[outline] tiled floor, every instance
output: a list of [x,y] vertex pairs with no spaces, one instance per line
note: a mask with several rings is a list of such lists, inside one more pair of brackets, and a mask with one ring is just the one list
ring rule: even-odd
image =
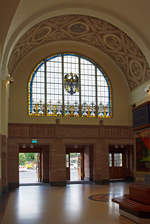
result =
[[[52,187],[48,185],[34,186],[21,186],[13,192],[10,195],[3,218],[2,224],[66,224],[132,224],[135,223],[123,217],[120,217],[119,212],[118,205],[110,200],[111,198],[120,195],[118,196],[128,193],[128,184],[119,182],[117,183],[112,183],[108,185],[71,184],[64,187]],[[109,193],[109,201],[105,202],[95,201],[88,199],[89,196],[95,194],[106,194]]]

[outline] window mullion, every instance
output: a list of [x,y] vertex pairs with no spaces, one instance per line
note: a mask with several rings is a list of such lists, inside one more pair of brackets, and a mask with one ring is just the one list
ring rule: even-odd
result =
[[47,114],[47,62],[45,58],[44,63],[44,83],[45,87],[44,85],[45,91],[45,112],[44,112],[46,116]]
[[66,114],[65,113],[64,106],[64,54],[62,54],[62,115]]
[[81,101],[81,66],[80,62],[81,64],[80,55],[78,58],[79,62],[78,60],[79,64],[79,115],[81,118],[82,114]]
[[95,116],[98,117],[98,102],[97,89],[97,68],[95,65],[95,91],[96,103],[95,107],[96,106]]
[[[64,53],[58,55],[61,57],[61,62],[59,57],[59,60],[53,61],[54,63],[50,63],[52,67],[52,71],[55,70],[55,63],[57,64],[59,63],[59,67],[58,72],[56,69],[56,76],[52,77],[57,80],[57,74],[60,73],[59,80],[55,81],[57,86],[51,84],[51,78],[47,85],[47,78],[49,79],[49,61],[51,58],[47,59],[43,59],[40,64],[36,66],[34,70],[30,79],[31,83],[29,85],[28,89],[30,96],[28,96],[28,110],[29,115],[41,116],[44,115],[55,116],[59,114],[60,115],[65,116],[65,108],[66,110],[65,99],[67,101],[68,94],[65,88],[65,84],[64,80],[66,68],[70,69],[72,66],[73,70],[75,67],[78,69],[76,70],[78,77],[78,84],[73,82],[73,86],[68,88],[78,88],[76,95],[74,91],[71,95],[75,96],[69,96],[68,100],[69,99],[75,100],[75,105],[70,105],[71,116],[76,116],[83,117],[81,116],[94,117],[112,117],[112,90],[109,81],[102,72],[100,72],[96,64],[91,62],[92,69],[90,66],[89,60],[79,55],[75,55],[76,59],[70,57],[65,65],[64,63],[66,54]],[[54,104],[57,98],[62,101],[61,110],[59,104],[58,107],[59,113],[56,112],[57,107],[57,102],[56,105],[51,105],[51,100],[49,104],[49,100],[51,97],[54,98]],[[107,100],[109,109],[106,107],[104,113],[103,110],[103,105],[107,103]],[[62,80],[62,91],[60,93],[59,86]],[[38,76],[34,81],[31,79],[34,79],[33,74]],[[105,91],[109,91],[109,96],[105,95]],[[90,103],[92,98],[92,106],[90,109],[89,101]],[[93,80],[94,76],[93,71],[95,70],[95,81]],[[68,80],[67,86],[70,86],[69,81],[72,80]],[[92,85],[87,79],[92,80]],[[74,61],[76,65],[78,61],[78,68],[74,64]],[[48,89],[54,89],[54,93],[50,93],[53,91]],[[90,69],[91,69],[92,73],[90,75]],[[53,109],[55,111],[56,113],[53,113]],[[107,85],[105,84],[105,80],[107,83]],[[95,87],[95,93],[93,91]],[[110,113],[106,115],[106,112]],[[34,85],[34,91],[33,88],[33,83]],[[29,107],[34,107],[30,109]],[[56,87],[58,88],[55,90]],[[32,109],[32,111],[29,110]]]

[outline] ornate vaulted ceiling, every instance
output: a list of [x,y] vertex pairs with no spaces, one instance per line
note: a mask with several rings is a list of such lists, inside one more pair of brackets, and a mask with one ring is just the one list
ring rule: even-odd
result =
[[143,54],[139,48],[131,38],[125,33],[115,26],[103,20],[94,17],[82,15],[68,15],[64,16],[59,16],[47,19],[35,25],[24,34],[19,40],[15,46],[10,57],[9,64],[9,69],[10,73],[13,73],[15,68],[25,56],[27,56],[31,51],[40,46],[49,43],[53,41],[65,41],[70,40],[78,42],[83,42],[99,49],[111,57],[123,72],[125,77],[127,80],[130,90],[132,90],[149,79],[150,77],[150,69],[148,64]]

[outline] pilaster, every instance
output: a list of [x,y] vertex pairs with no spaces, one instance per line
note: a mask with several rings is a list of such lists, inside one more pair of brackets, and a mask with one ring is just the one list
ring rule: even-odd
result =
[[66,173],[65,156],[66,154],[65,149],[65,145],[64,145],[62,140],[60,139],[54,139],[52,146],[51,144],[50,153],[50,183],[53,185],[65,185],[66,183]]
[[103,183],[108,182],[109,176],[109,172],[108,155],[108,149],[104,139],[99,139],[101,140],[97,140],[95,145],[94,146],[94,172],[93,179],[95,182],[96,183]]

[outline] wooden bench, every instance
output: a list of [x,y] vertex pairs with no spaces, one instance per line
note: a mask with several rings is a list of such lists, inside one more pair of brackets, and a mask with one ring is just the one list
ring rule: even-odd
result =
[[[119,209],[123,210],[137,216],[137,217],[144,218],[148,218],[150,219],[150,205],[146,205],[132,200],[128,197],[126,197],[120,201],[119,205]],[[150,220],[149,221],[150,224]]]
[[129,186],[129,195],[124,195],[123,197],[115,198],[111,199],[115,202],[119,204],[119,209],[120,215],[122,215],[134,221],[139,224],[150,224],[150,186],[140,185],[134,185],[136,184]]
[[144,204],[150,205],[150,185],[142,184],[131,184],[129,187],[129,193],[130,199],[133,199],[131,200],[137,201]]

